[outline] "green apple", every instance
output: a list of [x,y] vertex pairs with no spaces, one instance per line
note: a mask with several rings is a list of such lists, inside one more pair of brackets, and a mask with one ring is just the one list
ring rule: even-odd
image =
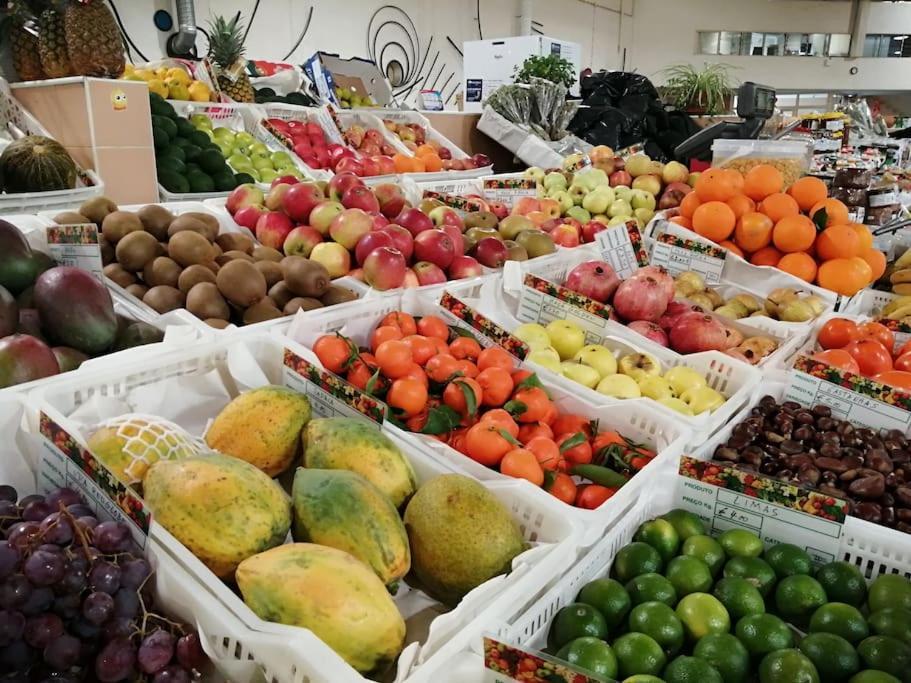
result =
[[593,189],[600,187],[609,187],[609,179],[607,174],[603,169],[592,167],[585,170],[584,173],[587,185]]
[[553,171],[546,175],[543,180],[543,187],[549,192],[552,190],[565,190],[568,184],[565,176],[559,172]]
[[252,167],[243,171],[243,172],[251,176],[256,182],[261,182],[260,172]]
[[279,172],[271,168],[263,168],[259,169],[260,181],[264,183],[270,183],[274,180],[279,177]]
[[603,378],[596,387],[596,392],[609,396],[617,398],[626,399],[637,398],[641,397],[641,391],[638,385],[634,379],[625,375],[615,374]]
[[255,169],[259,171],[265,169],[274,170],[272,164],[271,160],[267,157],[258,157],[254,156],[252,159],[252,164]]
[[240,131],[236,133],[235,138],[239,144],[244,146],[249,147],[255,142],[255,138],[251,134],[244,131]]
[[211,130],[215,139],[225,139],[234,140],[236,137],[235,131],[225,127],[218,127]]
[[546,176],[545,172],[542,168],[538,167],[529,167],[524,173],[524,177],[534,179],[537,184],[541,184]]
[[697,387],[707,386],[707,382],[704,376],[692,368],[685,366],[676,366],[668,370],[664,373],[664,377],[670,384],[677,396],[681,395],[686,391],[692,388]]
[[724,396],[708,386],[699,386],[688,389],[680,395],[680,400],[687,404],[696,415],[706,412],[710,412],[722,406],[725,402]]
[[249,156],[253,159],[264,159],[269,161],[270,166],[273,166],[271,158],[271,154],[268,149],[264,149],[258,150],[251,147],[249,149]]
[[631,377],[638,381],[648,376],[659,376],[662,370],[661,365],[657,358],[649,354],[643,353],[632,353],[621,357],[618,363],[618,368],[620,373]]
[[259,155],[266,155],[270,157],[271,153],[267,146],[261,141],[256,141],[249,145],[251,153]]
[[581,206],[584,197],[588,194],[589,190],[583,185],[573,182],[567,190],[575,205]]
[[656,213],[654,211],[646,208],[636,208],[633,213],[634,217],[644,225],[648,224],[649,220],[650,222]]
[[652,210],[654,210],[656,206],[655,195],[640,189],[634,189],[631,193],[630,205],[635,209],[646,208]]
[[621,199],[627,202],[631,200],[632,194],[632,190],[627,186],[620,185],[622,186],[615,186],[613,189],[615,195],[615,199]]
[[549,196],[559,202],[561,214],[565,214],[568,210],[574,206],[574,201],[570,194],[565,190],[560,190]]
[[658,400],[659,403],[677,412],[686,416],[694,416],[693,412],[688,405],[678,398],[663,398]]
[[561,363],[559,355],[556,350],[551,347],[533,350],[526,358],[526,360],[540,366],[557,373],[561,373]]
[[591,344],[585,346],[581,349],[573,356],[573,360],[588,365],[596,370],[601,378],[617,373],[617,362],[615,357],[611,351],[605,347],[599,344]]
[[577,361],[563,361],[561,364],[561,372],[563,376],[575,382],[590,388],[594,388],[599,383],[601,378],[598,372],[594,368]]
[[581,206],[574,206],[565,212],[566,216],[573,218],[584,224],[591,220],[591,213]]
[[277,168],[285,168],[290,166],[294,166],[293,160],[287,152],[283,151],[276,151],[271,154],[271,159],[276,169]]
[[601,214],[605,213],[608,207],[615,199],[613,191],[609,187],[603,186],[599,186],[583,198],[582,207],[587,210],[592,214]]
[[234,146],[232,141],[226,138],[217,138],[214,140],[214,144],[219,147],[224,157],[230,157],[234,152]]
[[614,217],[622,215],[632,215],[633,209],[628,201],[621,199],[617,199],[609,205],[607,209],[607,215],[613,218]]
[[559,355],[561,360],[567,360],[572,358],[585,344],[585,333],[577,324],[566,320],[554,320],[546,326],[546,330],[550,339],[552,347],[556,350]]
[[203,114],[192,114],[189,119],[190,123],[197,129],[203,129],[201,128],[212,129],[213,127],[213,123],[207,115]]
[[539,199],[548,197],[549,195],[542,184],[537,184],[535,188],[535,196]]
[[531,350],[546,348],[551,346],[550,338],[545,327],[537,323],[523,323],[514,330],[512,334],[527,344]]
[[630,220],[634,220],[633,216],[627,215],[621,215],[610,218],[606,225],[610,226],[625,223]]
[[239,173],[243,169],[244,171],[253,169],[252,161],[247,156],[237,152],[235,152],[227,158],[227,163]]
[[657,400],[664,398],[674,398],[675,394],[669,382],[661,376],[649,375],[642,378],[638,383],[643,396]]

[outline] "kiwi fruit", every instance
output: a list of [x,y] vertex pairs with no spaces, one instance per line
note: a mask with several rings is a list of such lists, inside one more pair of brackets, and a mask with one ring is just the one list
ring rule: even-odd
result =
[[327,291],[331,283],[328,272],[322,264],[300,256],[286,256],[281,263],[284,280],[292,292],[297,296],[319,298]]
[[283,308],[284,315],[293,315],[299,310],[308,311],[323,307],[323,303],[317,299],[309,297],[295,297],[286,303],[286,304]]
[[216,237],[215,242],[224,252],[239,251],[251,255],[256,245],[252,239],[248,235],[240,233],[225,233]]
[[281,262],[285,256],[280,252],[274,248],[263,246],[257,246],[253,249],[252,254],[254,261],[258,261],[267,260],[277,262]]
[[353,301],[358,299],[357,293],[347,288],[337,285],[331,285],[320,298],[324,306],[329,306]]
[[143,225],[136,214],[124,211],[114,211],[106,215],[102,223],[102,232],[107,240],[111,243],[116,245],[117,242],[130,232],[143,231]]
[[[183,214],[182,215],[194,218],[207,224],[210,229],[214,231],[216,237],[220,229],[218,218],[210,213],[191,211]],[[213,235],[213,242],[215,238]]]
[[205,319],[204,322],[212,328],[222,330],[227,328],[230,323],[228,320],[216,319],[212,318],[210,319]]
[[140,283],[136,283],[130,285],[126,287],[126,291],[133,296],[141,300],[142,300],[150,288],[145,285]]
[[216,277],[216,283],[219,291],[227,300],[236,305],[245,308],[251,306],[265,297],[267,292],[266,281],[263,275],[252,263],[240,259],[230,261],[220,268]]
[[243,260],[253,264],[253,258],[248,254],[242,251],[233,250],[222,253],[224,254],[216,256],[215,260],[220,266],[232,260]]
[[111,263],[103,268],[103,274],[118,285],[125,288],[136,283],[137,281],[133,274],[127,270],[119,263]]
[[208,242],[213,242],[217,234],[217,227],[213,230],[210,224],[195,217],[188,214],[181,214],[170,223],[167,233],[170,238],[181,232],[188,231],[194,232],[206,238]]
[[138,231],[127,234],[117,242],[115,250],[116,260],[127,270],[135,272],[142,270],[146,264],[158,256],[159,244],[153,235],[144,231]]
[[230,316],[230,309],[214,283],[206,282],[200,282],[193,287],[186,296],[186,307],[189,312],[203,320],[211,318],[228,320]]
[[280,280],[271,287],[268,292],[268,296],[272,299],[277,307],[282,308],[292,299],[295,298],[294,293],[290,291],[284,281]]
[[203,265],[196,264],[190,266],[182,271],[178,279],[178,288],[186,295],[196,284],[203,283],[210,283],[214,284],[216,281],[215,274]]
[[264,276],[267,282],[267,286],[271,288],[275,284],[283,279],[283,272],[280,264],[272,261],[260,261],[253,264]]
[[111,200],[106,197],[102,196],[90,199],[83,203],[79,208],[78,213],[97,225],[101,226],[108,214],[118,211],[118,206]]
[[149,306],[157,312],[161,314],[180,308],[184,305],[185,299],[184,293],[172,286],[163,285],[153,287],[147,291],[142,302]]
[[99,242],[103,266],[114,262],[115,258],[115,253],[114,246],[105,238],[103,234],[99,234]]
[[275,306],[273,301],[268,297],[262,297],[261,299],[246,309],[243,314],[243,320],[244,324],[252,324],[282,317],[282,312]]
[[209,263],[213,258],[211,242],[202,235],[194,231],[185,230],[175,234],[168,242],[168,255],[179,264],[185,267],[195,264]]
[[164,286],[175,287],[177,286],[182,269],[178,263],[169,257],[164,256],[157,257],[147,264],[143,270],[142,278],[145,284],[150,287]]
[[168,228],[175,217],[168,209],[156,204],[151,204],[142,207],[137,214],[146,231],[152,234],[160,241],[165,241],[168,236]]
[[91,223],[91,221],[80,213],[73,211],[65,211],[54,216],[52,220],[59,225]]

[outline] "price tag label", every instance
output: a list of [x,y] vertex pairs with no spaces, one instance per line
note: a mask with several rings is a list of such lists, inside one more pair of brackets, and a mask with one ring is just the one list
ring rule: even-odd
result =
[[911,427],[911,394],[858,375],[852,374],[805,356],[799,356],[794,363],[790,384],[784,398],[795,401],[805,406],[824,405],[830,408],[834,417],[872,428],[898,429],[906,433]]
[[[535,650],[508,644],[486,635],[483,639],[485,672],[484,683],[610,683],[613,679],[594,675],[590,672],[575,668],[572,664],[544,654]],[[534,677],[529,677],[529,673],[533,673]]]
[[511,207],[522,197],[536,198],[537,194],[536,183],[534,179],[528,178],[510,178],[506,179],[488,178],[483,180],[483,192],[486,199],[501,202]]
[[847,502],[813,490],[803,488],[737,468],[727,463],[712,461],[701,461],[683,455],[680,460],[677,493],[678,505],[701,517],[712,533],[717,534],[732,528],[744,528],[754,532],[766,543],[791,543],[805,549],[818,565],[838,559],[839,544],[847,511]]
[[681,238],[671,234],[665,233],[656,237],[649,260],[652,265],[664,266],[672,275],[677,275],[683,272],[692,271],[701,274],[707,284],[717,284],[721,282],[727,251],[721,248],[708,245],[693,240]]
[[606,325],[610,315],[610,307],[595,301],[578,293],[528,273],[524,278],[516,317],[521,321],[546,325],[554,320],[568,320],[575,323],[586,332],[586,344],[600,344],[607,334]]
[[622,224],[609,226],[595,235],[596,244],[601,253],[602,259],[611,265],[621,279],[627,279],[639,268],[649,265],[649,259],[643,244],[642,236],[639,230],[637,222],[632,220]]
[[60,265],[80,268],[89,271],[99,280],[104,281],[100,242],[97,225],[89,223],[87,224],[72,224],[49,226],[46,231],[49,255]]
[[387,407],[384,403],[360,390],[330,372],[323,370],[286,348],[283,354],[283,385],[305,395],[310,399],[314,414],[324,417],[346,417],[367,418],[380,425],[384,422]]
[[441,297],[439,304],[444,311],[443,315],[450,323],[467,331],[478,333],[479,337],[475,337],[481,346],[490,347],[496,345],[500,346],[520,360],[524,359],[529,352],[528,346],[523,342],[485,316],[452,295],[447,290]]
[[41,451],[39,457],[38,490],[44,494],[59,488],[68,487],[79,493],[101,521],[112,520],[124,523],[130,528],[135,542],[144,549],[151,520],[151,512],[136,493],[125,485],[86,449],[81,446],[69,432],[42,412],[40,416]]

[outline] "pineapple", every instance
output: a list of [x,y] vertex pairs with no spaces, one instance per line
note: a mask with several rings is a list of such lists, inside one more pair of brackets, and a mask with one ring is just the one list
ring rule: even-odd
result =
[[38,49],[43,72],[50,78],[59,78],[69,76],[74,74],[67,47],[64,15],[53,6],[49,6],[40,14],[38,42]]
[[20,80],[27,81],[47,78],[41,63],[39,52],[39,40],[35,9],[24,0],[19,0],[10,4],[10,11],[12,20],[9,37],[11,54],[14,67]]
[[215,67],[219,88],[235,102],[254,102],[255,93],[245,70],[243,35],[244,26],[240,21],[240,13],[228,22],[221,16],[216,16],[210,24],[210,32],[208,56]]
[[118,78],[123,74],[125,67],[124,42],[118,24],[103,0],[66,0],[65,18],[65,41],[72,65],[76,73],[80,75],[108,78]]

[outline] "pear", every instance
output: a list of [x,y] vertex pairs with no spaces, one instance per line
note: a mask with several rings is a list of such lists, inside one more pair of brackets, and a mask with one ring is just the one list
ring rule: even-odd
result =
[[724,299],[718,291],[714,289],[708,288],[702,293],[711,300],[713,305],[713,309],[717,309],[718,307],[722,306],[726,303]]
[[723,317],[732,320],[736,320],[743,317],[735,306],[731,304],[728,304],[721,306],[713,311],[715,315]]
[[778,307],[778,314],[779,320],[786,322],[796,322],[800,323],[809,321],[815,317],[813,308],[806,300],[794,299]]
[[679,275],[675,280],[675,288],[685,297],[701,292],[705,291],[705,282],[703,276],[696,272],[688,271]]
[[692,303],[699,306],[706,311],[713,311],[715,307],[714,308],[713,300],[704,292],[700,292],[687,297]]
[[751,294],[742,293],[735,296],[733,300],[741,304],[747,310],[747,314],[751,314],[763,308],[762,304],[756,297]]

